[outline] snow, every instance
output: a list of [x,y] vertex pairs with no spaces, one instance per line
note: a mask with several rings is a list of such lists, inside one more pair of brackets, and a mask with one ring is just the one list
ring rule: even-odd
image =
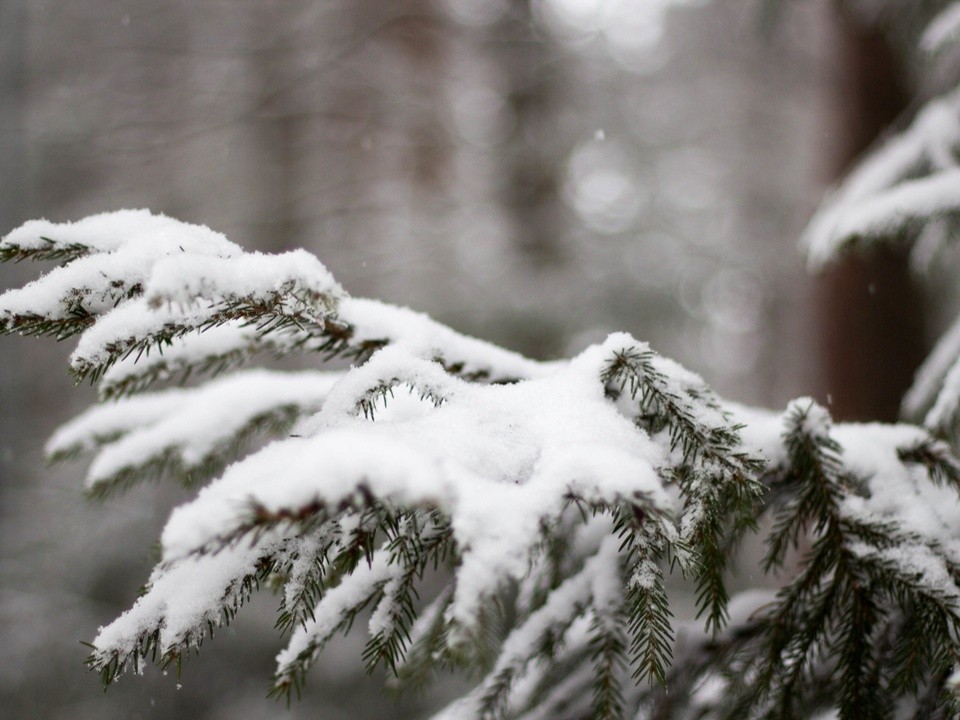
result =
[[[371,637],[388,634],[394,624],[394,614],[397,610],[397,600],[401,587],[400,577],[392,577],[383,585],[382,592],[383,596],[372,613],[368,622],[368,632]],[[395,575],[399,569],[395,565],[393,570]]]
[[[90,252],[24,286],[0,295],[0,322],[25,317],[67,323],[69,330],[84,330],[71,362],[77,374],[100,376],[108,367],[101,390],[103,397],[135,389],[214,360],[240,361],[259,349],[288,352],[303,346],[319,346],[327,339],[322,330],[292,326],[261,341],[255,334],[264,320],[277,315],[306,315],[307,322],[338,318],[353,351],[388,343],[404,347],[411,355],[442,362],[446,368],[467,377],[497,381],[542,377],[554,371],[552,364],[536,362],[486,342],[460,334],[422,314],[371,300],[349,298],[315,256],[301,250],[275,255],[247,253],[209,229],[140,210],[95,215],[70,224],[31,221],[11,232],[2,242],[26,248],[49,248],[46,236],[71,246],[77,242],[89,247]],[[264,304],[263,314],[252,313],[252,330],[213,328],[202,337],[185,337],[191,330],[223,324],[232,302]],[[142,351],[149,353],[151,347],[164,352],[143,362]],[[171,348],[156,347],[158,338],[165,343],[173,336]],[[98,318],[76,320],[78,311]]]
[[139,640],[159,628],[161,650],[174,649],[188,638],[197,643],[205,634],[208,620],[216,626],[222,625],[221,608],[241,596],[240,578],[255,575],[259,559],[276,551],[281,543],[276,534],[268,534],[256,543],[239,543],[216,554],[191,557],[175,564],[159,565],[151,575],[146,593],[128,610],[108,626],[100,628],[94,643],[95,651],[107,657],[115,651],[122,656],[133,653]]
[[171,389],[164,392],[130,398],[122,402],[96,406],[78,416],[55,431],[45,446],[45,452],[48,457],[88,453],[104,442],[111,441],[135,429],[157,422],[183,405],[186,391]]
[[[860,523],[895,523],[911,540],[894,548],[852,542],[847,549],[864,560],[893,565],[943,598],[960,600],[948,563],[960,564],[960,505],[954,488],[936,486],[920,465],[905,466],[897,451],[932,440],[925,430],[907,425],[837,424],[810,398],[795,399],[782,414],[715,401],[701,378],[625,334],[615,334],[567,362],[541,363],[454,331],[413,310],[347,296],[318,260],[304,251],[275,255],[244,253],[215,232],[140,211],[125,211],[61,225],[38,221],[23,225],[0,242],[25,248],[50,247],[42,237],[90,246],[91,252],[0,298],[0,318],[32,313],[66,320],[77,305],[103,316],[83,333],[71,361],[77,371],[104,370],[101,392],[108,395],[200,366],[241,360],[264,348],[285,352],[324,338],[323,333],[303,328],[262,337],[254,326],[216,316],[234,302],[263,303],[276,312],[344,323],[343,338],[354,352],[384,346],[348,373],[246,371],[190,389],[172,389],[97,406],[61,428],[47,445],[50,455],[96,454],[87,478],[88,488],[172,459],[187,471],[215,458],[257,423],[301,417],[294,433],[242,459],[172,514],[161,536],[162,558],[142,599],[96,637],[101,656],[130,653],[157,628],[164,649],[202,638],[206,622],[223,622],[222,607],[243,599],[242,580],[253,576],[265,554],[291,560],[285,602],[294,605],[318,557],[360,522],[357,512],[373,499],[389,508],[438,510],[449,520],[459,562],[455,580],[413,629],[416,636],[439,618],[450,624],[449,644],[476,630],[484,602],[511,581],[521,581],[520,603],[547,589],[545,603],[534,609],[507,635],[491,676],[508,668],[530,689],[541,668],[529,662],[539,641],[549,633],[576,646],[588,642],[589,620],[610,618],[620,608],[625,584],[648,589],[660,580],[660,567],[646,559],[623,578],[619,544],[608,515],[588,519],[574,532],[565,562],[575,571],[556,587],[536,586],[535,572],[547,572],[543,527],[572,523],[571,499],[592,506],[634,504],[672,538],[682,506],[681,529],[688,537],[703,519],[713,484],[694,476],[685,492],[664,485],[662,470],[686,460],[675,430],[650,437],[634,420],[639,400],[625,391],[615,403],[606,396],[603,378],[617,354],[644,359],[632,380],[645,382],[707,435],[742,422],[741,447],[699,456],[703,476],[729,473],[719,463],[742,450],[764,456],[775,470],[789,462],[783,436],[786,420],[802,413],[801,431],[814,438],[837,440],[845,472],[863,484],[841,491],[840,513]],[[951,153],[960,142],[955,97],[928,105],[912,126],[859,168],[806,234],[813,263],[827,262],[848,240],[892,232],[917,219],[960,210],[960,175]],[[386,545],[326,593],[277,659],[281,673],[310,658],[355,608],[381,595],[367,626],[372,635],[392,630],[402,569]],[[925,421],[937,429],[956,413],[960,398],[959,328],[951,333],[919,375],[909,404],[933,405]],[[774,597],[766,591],[737,595],[730,603],[731,628],[746,622]],[[312,514],[328,520],[316,534],[301,536],[302,525],[279,520]],[[271,528],[247,542],[255,507]],[[723,689],[708,679],[696,691],[703,702]],[[566,682],[590,684],[590,676],[574,673]],[[150,344],[171,335],[170,345]]]
[[772,605],[776,600],[777,592],[771,589],[755,588],[737,593],[731,597],[727,607],[728,621],[724,631],[725,635],[729,637],[740,628],[747,625],[758,617],[766,607]]
[[857,423],[832,423],[827,411],[809,398],[800,398],[791,402],[783,415],[734,405],[730,406],[734,420],[746,424],[741,433],[746,445],[759,449],[770,462],[770,468],[785,467],[788,461],[783,441],[784,421],[798,409],[805,413],[802,430],[814,437],[833,438],[840,446],[844,471],[864,481],[867,497],[849,496],[845,506],[845,510],[866,520],[894,520],[906,533],[914,533],[932,542],[948,547],[960,538],[960,506],[955,488],[937,486],[921,467],[904,465],[897,452],[933,440],[924,428],[903,424]]
[[960,604],[960,593],[953,575],[947,567],[943,557],[924,545],[903,543],[895,547],[879,549],[875,546],[864,543],[849,543],[846,548],[858,558],[877,561],[895,566],[899,569],[901,577],[910,578],[911,582],[923,587],[944,601],[955,606]]
[[[793,401],[782,416],[739,406],[732,406],[733,418],[747,425],[741,432],[746,445],[759,448],[771,462],[771,468],[784,467],[788,463],[782,437],[784,419],[791,416],[795,407],[806,413],[802,430],[814,436],[830,437],[840,445],[843,470],[864,482],[863,494],[846,493],[839,510],[850,519],[868,524],[893,522],[900,532],[917,537],[918,541],[883,550],[865,547],[853,548],[865,556],[869,553],[882,561],[897,564],[905,574],[919,573],[945,596],[957,592],[956,585],[944,566],[945,559],[960,564],[960,505],[955,487],[936,485],[921,466],[904,464],[897,451],[933,441],[924,428],[904,424],[854,423],[832,424],[826,411],[807,397]],[[735,617],[735,602],[728,609]]]
[[924,426],[943,432],[953,427],[956,423],[957,415],[960,410],[960,357],[958,357],[944,377],[941,390],[932,406],[924,419]]
[[168,302],[188,306],[199,298],[209,301],[230,300],[240,298],[255,300],[269,300],[277,293],[288,294],[323,309],[331,309],[344,291],[315,256],[302,249],[275,255],[254,252],[226,258],[208,257],[170,257],[155,265],[145,291],[145,296],[149,305],[156,307]]
[[333,545],[337,528],[336,524],[330,523],[325,525],[316,533],[302,535],[291,540],[286,549],[290,561],[290,565],[286,584],[284,586],[284,596],[283,607],[295,613],[299,599],[305,591],[310,577],[315,573],[327,550]]
[[842,458],[846,470],[865,480],[870,495],[866,498],[852,497],[847,510],[862,513],[865,517],[894,519],[904,532],[916,534],[931,541],[947,546],[960,537],[960,506],[954,488],[937,486],[926,477],[926,473],[918,468],[913,472],[907,472],[897,454],[897,448],[907,448],[930,438],[923,429],[907,425],[841,424],[834,427],[833,436],[842,447]]
[[189,329],[202,323],[208,313],[166,307],[155,309],[149,308],[143,298],[135,298],[106,313],[92,326],[83,332],[69,361],[73,368],[96,367],[110,364],[118,353],[123,353],[143,339],[153,337],[163,333],[175,333],[180,329]]
[[345,419],[354,417],[363,412],[362,404],[374,401],[374,393],[378,388],[405,385],[418,394],[442,400],[447,398],[465,384],[452,377],[437,364],[412,355],[403,345],[390,345],[378,351],[364,365],[354,368],[339,381],[330,394],[321,413],[298,427],[298,434],[313,435],[321,428],[336,426]]
[[237,255],[241,250],[222,236],[204,227],[186,224],[163,216],[154,216],[145,211],[123,211],[86,218],[73,224],[58,225],[44,221],[31,221],[7,235],[3,242],[33,244],[47,244],[39,238],[45,232],[73,243],[102,236],[102,241],[92,241],[99,252],[79,258],[68,264],[54,269],[24,287],[8,291],[0,296],[0,316],[39,315],[52,319],[68,319],[76,305],[80,303],[87,312],[97,314],[105,312],[130,297],[137,287],[143,285],[160,259],[174,254],[183,255],[198,261],[205,256],[222,257]]
[[857,239],[884,236],[894,237],[907,223],[925,221],[931,218],[960,210],[960,169],[951,169],[913,180],[904,180],[891,188],[879,191],[858,201],[841,206],[835,214],[822,216],[812,229],[809,250],[811,262],[814,266],[822,265],[833,256],[839,246]]
[[[940,338],[931,352],[917,371],[912,386],[903,398],[902,413],[909,418],[917,418],[935,402],[947,404],[951,395],[955,398],[960,397],[960,390],[954,388],[950,393],[943,385],[944,380],[956,365],[960,356],[960,319],[957,319]],[[935,418],[941,414],[938,412]]]
[[957,168],[956,151],[960,143],[960,120],[957,116],[960,93],[954,92],[930,102],[922,109],[908,129],[888,140],[880,149],[869,154],[822,206],[805,230],[802,240],[812,267],[819,268],[832,260],[852,241],[887,235],[892,236],[910,223],[960,209],[960,193],[957,189],[960,172]]
[[158,256],[154,251],[137,247],[122,252],[92,255],[80,258],[65,266],[56,268],[21,288],[12,289],[0,295],[0,316],[37,315],[52,319],[64,319],[72,317],[74,308],[79,304],[89,313],[102,313],[114,307],[131,293],[135,286],[145,281],[151,263]]
[[[196,367],[204,367],[207,363],[234,360],[233,365],[258,351],[271,351],[285,348],[286,336],[276,332],[267,337],[260,336],[255,327],[236,321],[230,321],[221,325],[173,338],[169,343],[138,353],[123,356],[108,367],[100,380],[99,391],[101,397],[111,397],[124,393],[125,389],[148,385],[150,379],[165,380]],[[105,346],[99,344],[100,338],[95,338],[88,348],[78,349],[70,359],[74,369],[81,369],[86,362],[92,365],[103,359],[98,349]],[[110,334],[105,333],[105,339],[109,340]]]
[[[422,643],[426,643],[430,634],[438,621],[442,619],[444,610],[452,595],[452,585],[448,584],[441,590],[439,594],[420,611],[410,630],[408,647],[414,647]],[[402,668],[410,658],[404,655],[397,664],[398,669]]]
[[741,442],[748,451],[765,459],[769,467],[783,466],[787,461],[787,453],[782,440],[784,413],[742,405],[737,403],[725,402],[723,407],[730,413],[730,420],[733,424],[742,425],[740,432]]
[[[138,210],[95,215],[70,224],[30,221],[6,236],[2,243],[25,248],[49,248],[48,237],[69,246],[79,243],[89,247],[91,252],[49,272],[25,286],[0,295],[0,321],[14,326],[19,318],[66,323],[69,332],[86,326],[70,362],[79,375],[96,375],[120,360],[103,379],[102,397],[143,386],[178,372],[187,372],[197,365],[215,367],[219,360],[240,361],[257,350],[291,351],[306,338],[306,334],[292,338],[294,327],[261,341],[256,328],[244,329],[234,322],[191,339],[175,337],[224,322],[225,303],[240,301],[271,305],[269,313],[306,313],[318,321],[330,316],[344,292],[316,258],[303,250],[276,255],[242,252],[240,248],[207,228]],[[160,343],[174,336],[173,345],[164,358]],[[138,363],[152,349],[157,351],[150,360]],[[100,315],[93,323],[83,315]]]
[[185,223],[160,214],[156,215],[145,209],[113,211],[89,216],[74,222],[56,223],[43,219],[29,221],[10,232],[0,240],[0,247],[16,246],[28,249],[45,249],[50,247],[49,239],[56,245],[82,245],[97,253],[110,253],[131,245],[147,248],[162,248],[164,252],[212,253],[225,257],[239,254],[242,248],[227,240],[225,236],[204,226]]
[[799,413],[801,418],[799,429],[806,435],[815,440],[824,440],[829,437],[832,425],[832,421],[827,410],[808,397],[803,397],[790,401],[784,416],[789,417]]
[[557,663],[584,650],[589,645],[591,621],[598,613],[613,614],[622,603],[622,581],[619,570],[619,539],[612,535],[609,518],[594,518],[583,528],[593,528],[586,534],[599,536],[583,566],[554,588],[543,604],[512,629],[503,642],[495,664],[486,675],[485,680],[464,698],[445,709],[434,718],[468,718],[477,716],[480,699],[495,686],[504,675],[509,674],[513,682],[506,700],[513,707],[522,707],[553,664],[536,654],[546,638],[554,639],[560,656],[551,660]]
[[694,688],[690,702],[691,706],[696,707],[710,706],[720,701],[729,690],[729,681],[717,674],[706,674]]
[[953,2],[936,15],[924,31],[920,41],[920,48],[928,53],[934,53],[943,49],[960,37],[960,2]]
[[[566,363],[539,364],[441,328],[424,317],[397,308],[401,318],[394,329],[395,343],[375,353],[365,364],[342,377],[324,377],[314,397],[304,379],[267,391],[254,388],[274,383],[263,374],[239,374],[190,391],[169,391],[178,403],[153,409],[149,395],[126,407],[143,408],[137,421],[119,411],[94,413],[63,432],[57,445],[95,445],[98,431],[112,433],[90,470],[90,482],[101,482],[133,466],[174,451],[185,465],[200,462],[233,436],[253,417],[283,401],[323,407],[297,427],[297,435],[274,443],[236,464],[172,515],[162,535],[163,566],[177,567],[220,547],[223,539],[243,531],[253,505],[279,517],[306,507],[342,508],[371,496],[396,507],[440,508],[448,517],[462,559],[453,596],[443,610],[445,619],[457,628],[473,628],[482,602],[507,581],[525,577],[540,546],[542,522],[559,516],[573,495],[588,503],[636,503],[675,518],[678,497],[663,488],[657,469],[669,462],[669,443],[651,439],[606,397],[601,375],[616,352],[647,349],[627,334],[617,334]],[[652,356],[662,384],[704,423],[727,424],[720,408],[699,406],[686,391],[702,392],[703,380],[674,363]],[[482,385],[458,379],[427,358],[438,353],[443,352],[512,375],[528,374],[532,378],[508,385]],[[586,593],[609,611],[615,604],[623,583],[616,561],[601,565],[590,559]],[[373,321],[385,307],[344,298],[340,309],[362,337],[382,334]],[[365,416],[383,388],[395,388],[417,406]],[[374,632],[386,625],[392,605],[385,600],[371,621]],[[131,305],[132,318],[146,309]],[[181,337],[195,343],[205,334]],[[92,348],[106,343],[92,335]],[[234,327],[218,347],[237,333]],[[295,526],[278,531],[295,534]]]
[[385,340],[392,344],[401,346],[414,355],[427,359],[442,359],[448,367],[456,363],[464,363],[459,374],[468,375],[475,372],[488,372],[492,379],[523,379],[541,377],[552,372],[553,364],[534,361],[485,341],[463,335],[423,314],[404,307],[397,307],[374,300],[355,298],[345,298],[339,303],[338,316],[353,327],[353,341],[357,343]]
[[945,685],[955,696],[960,697],[960,666],[955,665],[950,675],[945,682]]
[[545,604],[533,613],[522,623],[512,630],[503,643],[496,664],[488,677],[496,677],[499,671],[526,661],[540,640],[547,635],[567,628],[592,598],[598,599],[601,608],[608,606],[611,598],[609,586],[614,585],[619,591],[614,595],[622,598],[622,583],[619,579],[618,549],[619,539],[612,535],[607,535],[595,555],[588,559],[581,570],[563,581],[549,596]]
[[71,320],[79,309],[94,315],[107,312],[140,292],[154,267],[166,257],[177,255],[187,264],[217,257],[222,258],[238,255],[241,249],[208,228],[154,215],[144,210],[138,210],[92,216],[76,222],[59,225],[45,221],[31,221],[8,234],[3,242],[24,244],[25,248],[46,245],[41,236],[61,238],[66,242],[90,242],[97,251],[51,271],[21,288],[9,290],[0,296],[0,319],[9,322],[20,316],[37,316],[50,320]]
[[[103,437],[103,426],[126,431],[119,439],[104,444],[91,465],[86,481],[89,488],[108,481],[126,471],[162,461],[172,452],[185,469],[196,467],[212,456],[223,454],[231,442],[259,418],[284,410],[300,414],[317,411],[339,374],[314,372],[286,373],[252,370],[223,377],[192,390],[173,390],[121,400],[114,404],[97,407],[76,419],[53,437],[58,443],[71,442],[88,447],[92,444],[89,438]],[[119,428],[122,415],[129,425],[125,428]]]

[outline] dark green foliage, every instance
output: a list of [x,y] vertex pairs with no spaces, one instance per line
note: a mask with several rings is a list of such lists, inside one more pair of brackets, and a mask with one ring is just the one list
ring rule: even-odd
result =
[[621,393],[625,388],[638,404],[637,423],[656,437],[663,437],[677,460],[662,471],[665,481],[678,484],[683,491],[684,501],[681,535],[687,546],[696,549],[697,600],[700,614],[706,618],[707,627],[716,633],[725,623],[728,597],[724,582],[731,544],[754,526],[755,506],[764,492],[758,477],[766,463],[742,448],[738,428],[722,409],[710,390],[699,381],[671,382],[666,371],[659,368],[666,363],[651,351],[632,348],[618,353],[608,365],[603,375],[604,382]]
[[87,246],[77,243],[62,243],[46,237],[40,238],[47,245],[37,248],[27,248],[14,244],[6,243],[0,247],[0,262],[20,262],[25,260],[42,261],[52,261],[66,263],[88,254],[92,251]]
[[[741,651],[742,672],[752,678],[726,717],[757,716],[772,718],[805,717],[823,698],[825,686],[842,719],[890,717],[899,695],[915,693],[920,686],[950,670],[958,660],[956,641],[960,627],[955,583],[960,575],[950,555],[944,553],[936,543],[900,529],[895,523],[860,510],[855,498],[869,492],[862,480],[845,471],[839,444],[830,436],[824,410],[796,402],[786,420],[785,444],[790,459],[785,481],[791,493],[774,511],[775,523],[767,542],[766,571],[784,569],[790,550],[799,550],[806,544],[798,574],[777,594],[776,602],[758,618],[761,635]],[[942,459],[930,446],[917,446],[899,453],[903,461],[926,461],[932,477],[944,472]],[[945,581],[924,567],[926,562],[939,563],[947,575]],[[941,702],[947,699],[941,686]]]
[[623,689],[623,673],[628,642],[625,624],[625,615],[621,607],[615,611],[603,615],[595,614],[591,621],[590,634],[590,650],[594,666],[595,679],[593,689],[593,714],[599,720],[612,720],[624,717],[626,710],[626,705]]

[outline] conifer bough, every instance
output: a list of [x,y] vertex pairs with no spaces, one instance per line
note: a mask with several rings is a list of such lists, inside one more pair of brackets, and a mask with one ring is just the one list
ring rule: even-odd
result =
[[[447,667],[481,673],[477,687],[439,714],[448,718],[808,717],[835,708],[841,717],[953,716],[960,659],[960,468],[946,443],[921,426],[832,425],[826,411],[808,399],[795,400],[783,415],[745,408],[720,400],[698,377],[626,334],[616,334],[567,361],[541,363],[463,335],[407,309],[350,297],[311,254],[248,254],[215,232],[144,211],[120,211],[66,224],[31,221],[0,240],[0,257],[59,262],[38,280],[0,295],[0,325],[7,333],[80,337],[70,365],[77,378],[98,384],[103,401],[54,433],[46,451],[55,460],[92,458],[85,491],[98,498],[159,476],[202,487],[193,500],[174,510],[161,537],[162,554],[140,599],[94,638],[88,663],[108,684],[149,662],[177,666],[263,586],[277,593],[278,631],[286,639],[269,692],[296,696],[329,638],[361,621],[369,634],[362,662],[414,684]],[[729,597],[729,560],[738,542],[756,533],[760,518],[769,518],[765,571],[799,568],[778,592],[750,591]],[[296,353],[351,359],[349,371],[233,370],[256,355]],[[670,574],[688,580],[697,598],[698,619],[674,619],[666,579]],[[150,388],[193,376],[205,379],[189,387]]]

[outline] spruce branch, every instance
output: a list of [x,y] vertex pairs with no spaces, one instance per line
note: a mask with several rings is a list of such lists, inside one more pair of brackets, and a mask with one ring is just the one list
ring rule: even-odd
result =
[[289,373],[251,370],[236,373],[197,388],[164,390],[94,406],[59,429],[47,444],[46,452],[51,462],[93,456],[85,489],[91,497],[103,497],[145,480],[168,477],[185,484],[201,483],[217,475],[256,441],[286,435],[296,420],[319,410],[330,389],[339,378],[340,374],[311,372]]
[[618,607],[615,611],[602,614],[593,612],[590,627],[590,647],[595,675],[592,704],[593,716],[599,720],[619,720],[626,717],[626,704],[624,694],[623,681],[628,642],[623,609]]
[[[143,662],[150,661],[164,668],[175,666],[179,673],[183,660],[199,650],[205,639],[213,636],[216,629],[230,624],[242,607],[275,570],[274,559],[283,541],[272,535],[254,545],[215,560],[188,558],[181,562],[157,567],[137,603],[111,625],[101,628],[86,663],[89,668],[98,672],[106,686],[113,683],[129,669],[138,672]],[[193,611],[182,615],[178,607],[167,604],[185,586],[190,587],[194,595]]]
[[343,575],[340,583],[327,591],[314,610],[312,619],[302,626],[296,629],[287,648],[278,657],[278,665],[269,692],[270,697],[290,699],[293,694],[299,697],[306,674],[327,642],[338,632],[348,632],[362,610],[372,603],[381,595],[383,588],[392,578],[393,569],[387,561],[382,548],[370,556],[369,562],[358,566],[348,574]]
[[166,478],[171,479],[187,487],[203,484],[221,474],[226,467],[238,458],[259,438],[284,436],[302,414],[300,407],[287,405],[252,417],[228,438],[221,440],[209,448],[203,456],[185,461],[179,447],[169,446],[161,449],[156,454],[146,455],[107,474],[90,474],[84,493],[88,498],[100,500],[128,490],[139,483]]
[[697,378],[645,348],[633,346],[618,350],[603,371],[602,380],[615,393],[627,392],[638,405],[637,423],[648,430],[654,439],[662,439],[671,454],[668,466],[660,470],[667,480],[678,484],[682,490],[685,504],[681,525],[681,535],[688,546],[695,549],[698,559],[696,566],[698,607],[711,631],[718,632],[725,621],[728,596],[724,583],[730,545],[754,526],[755,507],[765,491],[758,478],[766,463],[742,447],[739,431],[710,390]]
[[[799,548],[806,537],[812,541],[796,577],[778,593],[776,602],[762,618],[763,634],[757,649],[741,655],[754,674],[749,687],[743,687],[726,716],[732,718],[751,711],[768,718],[797,717],[819,693],[811,679],[822,674],[821,667],[835,667],[825,682],[834,689],[834,702],[841,719],[888,717],[899,693],[916,691],[921,678],[950,666],[960,625],[957,604],[960,592],[956,567],[938,543],[903,529],[895,519],[876,516],[863,507],[863,497],[870,494],[869,485],[846,470],[842,448],[832,436],[829,415],[808,400],[794,402],[786,415],[784,441],[789,460],[785,484],[793,488],[780,503],[768,542],[765,564],[768,571],[783,568],[789,550]],[[931,479],[950,471],[952,464],[941,448],[925,440],[897,453],[901,462],[927,465]],[[917,634],[918,623],[923,623],[924,631]]]
[[88,246],[78,242],[61,242],[45,236],[39,236],[40,244],[31,246],[8,241],[0,242],[0,262],[49,261],[68,263],[94,251]]
[[362,654],[369,673],[383,664],[396,676],[412,639],[411,632],[418,615],[415,606],[419,598],[417,587],[428,567],[436,568],[453,556],[452,530],[447,519],[437,512],[400,513],[387,528],[388,549],[391,564],[400,565],[400,573],[388,584],[370,622],[371,637]]
[[925,469],[929,478],[935,483],[942,486],[950,486],[960,489],[960,462],[954,456],[948,444],[933,438],[928,438],[919,441],[907,447],[898,448],[897,454],[902,463],[920,465]]
[[337,541],[340,528],[338,523],[328,522],[319,527],[315,532],[298,535],[292,538],[278,570],[272,579],[273,585],[282,588],[282,599],[275,626],[284,636],[299,626],[305,626],[308,621],[315,620],[313,610],[323,596],[331,569],[329,554]]

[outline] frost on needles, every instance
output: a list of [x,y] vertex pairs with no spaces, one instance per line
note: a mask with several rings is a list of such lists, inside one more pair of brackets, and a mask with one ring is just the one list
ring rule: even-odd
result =
[[[960,468],[945,443],[920,426],[833,425],[825,409],[798,399],[782,415],[723,402],[696,376],[626,334],[616,334],[567,361],[542,363],[459,333],[411,310],[348,296],[317,259],[303,251],[278,255],[248,253],[215,232],[144,211],[123,211],[65,224],[31,221],[0,240],[0,258],[58,263],[36,281],[0,295],[0,326],[5,332],[79,339],[70,363],[74,376],[97,384],[102,402],[56,432],[46,448],[54,461],[90,457],[86,491],[95,498],[130,489],[143,479],[170,478],[199,488],[193,500],[174,510],[161,537],[162,554],[139,600],[95,637],[88,663],[108,683],[148,662],[175,666],[233,618],[254,591],[266,587],[278,597],[277,632],[285,638],[269,692],[295,697],[330,637],[361,624],[369,636],[360,663],[385,668],[400,684],[421,684],[443,669],[466,669],[477,685],[439,714],[445,718],[793,718],[835,709],[841,718],[953,717],[960,674]],[[748,590],[730,597],[731,562],[738,543],[762,527],[767,538],[765,570],[779,591]],[[347,371],[236,370],[258,355],[293,354],[352,362]],[[670,597],[684,581],[695,593],[698,617],[674,618]]]

